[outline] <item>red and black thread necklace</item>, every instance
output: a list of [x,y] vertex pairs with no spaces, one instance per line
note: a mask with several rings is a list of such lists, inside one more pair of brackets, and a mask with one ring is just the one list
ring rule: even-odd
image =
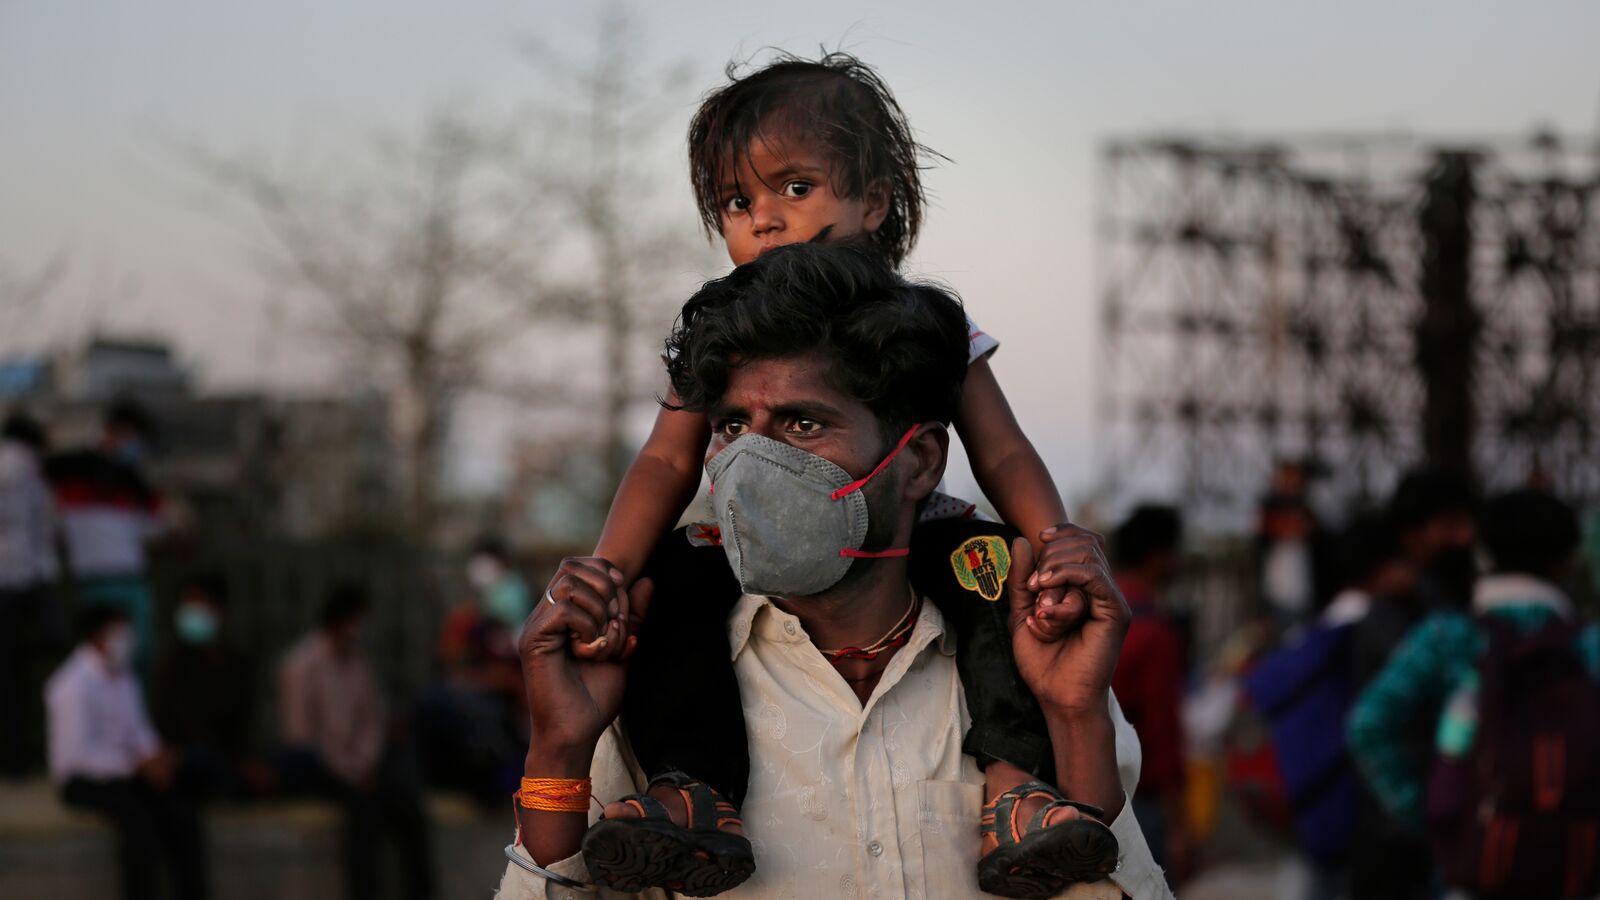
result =
[[908,586],[910,602],[904,614],[889,631],[877,640],[864,647],[846,647],[834,650],[818,649],[832,663],[836,664],[845,660],[856,659],[870,661],[876,660],[881,654],[905,645],[909,640],[915,624],[920,607],[920,597]]

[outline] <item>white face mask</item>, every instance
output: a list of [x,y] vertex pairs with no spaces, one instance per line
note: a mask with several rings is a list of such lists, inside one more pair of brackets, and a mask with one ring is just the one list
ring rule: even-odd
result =
[[130,628],[119,626],[111,630],[104,639],[104,655],[109,668],[118,671],[128,669],[132,659],[136,640]]
[[472,557],[468,562],[466,569],[466,577],[470,584],[480,592],[486,592],[500,580],[502,572],[499,562],[493,557],[484,554],[480,554]]

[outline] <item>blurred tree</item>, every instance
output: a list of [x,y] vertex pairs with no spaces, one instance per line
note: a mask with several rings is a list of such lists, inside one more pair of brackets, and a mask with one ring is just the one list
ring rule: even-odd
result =
[[[68,253],[62,249],[31,272],[16,269],[8,260],[0,259],[0,334],[9,338],[22,336],[31,324],[39,321],[35,315],[43,301],[60,282],[68,267]],[[7,341],[7,346],[0,346],[0,350],[16,350]]]
[[401,452],[399,471],[407,531],[426,540],[437,522],[442,452],[453,399],[480,383],[486,358],[527,331],[540,307],[536,247],[541,196],[519,177],[522,147],[515,130],[479,123],[458,109],[443,109],[431,115],[414,138],[381,138],[358,174],[299,173],[252,158],[222,156],[190,144],[179,148],[203,183],[224,200],[233,214],[244,213],[260,260],[271,275],[320,299],[328,316],[321,321],[326,334],[354,356],[352,361],[388,393],[390,427]]
[[[683,117],[684,66],[639,69],[640,39],[623,3],[611,3],[597,15],[598,39],[592,52],[571,60],[537,36],[523,37],[518,48],[544,77],[531,107],[503,124],[489,125],[451,107],[435,113],[415,137],[382,139],[359,177],[329,176],[327,167],[295,172],[249,157],[226,157],[186,143],[178,149],[209,191],[225,200],[234,215],[243,212],[270,274],[323,300],[331,335],[374,373],[390,397],[392,428],[401,450],[408,528],[421,538],[432,534],[440,502],[441,457],[453,400],[470,390],[510,400],[522,410],[579,409],[575,435],[540,431],[574,453],[596,453],[605,461],[591,495],[603,511],[632,456],[625,435],[627,414],[662,389],[656,366],[642,379],[680,297],[666,286],[707,256],[696,240],[686,198],[678,215],[661,218],[662,184],[688,185],[681,172],[668,170],[667,124]],[[582,377],[538,373],[514,343],[554,325],[592,329],[600,350],[592,388]],[[539,348],[575,343],[565,331],[559,340],[536,334]]]
[[625,3],[613,0],[596,15],[597,39],[585,58],[575,60],[536,35],[522,38],[522,53],[548,84],[532,118],[546,124],[544,150],[554,160],[532,175],[564,209],[561,240],[583,263],[581,270],[552,293],[561,299],[563,313],[599,331],[600,430],[592,442],[604,461],[596,499],[603,513],[635,452],[626,437],[627,414],[665,389],[658,358],[667,326],[683,298],[672,292],[687,274],[702,272],[710,263],[706,245],[697,239],[681,152],[672,166],[668,154],[679,149],[688,114],[689,67],[682,62],[647,67],[641,31]]

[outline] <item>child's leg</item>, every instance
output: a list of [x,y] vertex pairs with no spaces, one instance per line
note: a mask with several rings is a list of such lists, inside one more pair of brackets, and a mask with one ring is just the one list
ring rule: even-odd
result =
[[[743,802],[749,774],[748,746],[740,696],[727,637],[727,617],[741,593],[720,547],[691,547],[681,532],[672,532],[657,549],[643,573],[655,582],[651,612],[641,629],[637,652],[630,663],[621,721],[636,759],[648,778],[679,770],[708,785],[736,806]],[[680,792],[667,786],[650,790],[681,825],[686,814]],[[622,818],[638,814],[633,808],[614,804],[606,812]]]
[[[1054,758],[1043,713],[1015,666],[1006,614],[1009,604],[1003,588],[1006,551],[1015,532],[995,524],[952,520],[920,523],[912,541],[911,572],[915,588],[937,605],[956,639],[957,665],[972,722],[962,747],[985,771],[984,854],[978,869],[983,890],[1008,896],[1050,896],[1072,882],[1099,879],[1116,865],[1116,839],[1091,807],[1077,806],[1051,786],[1055,779]],[[974,559],[983,570],[973,570]]]
[[712,896],[748,880],[755,869],[754,851],[742,831],[737,806],[744,798],[749,772],[748,747],[737,680],[731,660],[727,631],[728,614],[741,594],[720,547],[690,547],[681,532],[673,532],[660,545],[643,573],[656,582],[650,612],[640,629],[636,653],[628,669],[621,724],[633,753],[651,783],[645,795],[611,799],[601,820],[586,832],[582,852],[591,875],[612,890],[628,894],[663,887],[688,896]]

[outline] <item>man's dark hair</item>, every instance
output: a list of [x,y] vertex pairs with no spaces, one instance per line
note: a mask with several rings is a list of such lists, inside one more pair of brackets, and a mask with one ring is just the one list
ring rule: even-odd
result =
[[724,197],[722,179],[742,162],[752,141],[759,137],[795,136],[813,141],[828,156],[833,192],[844,198],[860,198],[875,183],[883,184],[888,194],[888,213],[872,240],[896,267],[906,258],[918,236],[926,200],[921,179],[921,158],[935,155],[917,141],[893,94],[875,71],[850,54],[834,52],[814,61],[782,52],[765,66],[741,77],[736,63],[725,70],[730,82],[706,95],[691,122],[688,137],[691,180],[706,233],[721,233]]
[[75,633],[80,643],[86,643],[98,637],[108,628],[115,624],[131,622],[130,615],[126,610],[105,604],[89,604],[78,612],[75,623]]
[[183,580],[180,589],[180,597],[190,594],[197,594],[203,596],[213,606],[219,609],[226,608],[229,595],[229,586],[227,580],[220,573],[208,570],[192,573]]
[[708,282],[685,303],[667,341],[667,372],[683,409],[706,413],[724,396],[732,370],[751,360],[796,356],[816,351],[829,361],[829,379],[837,389],[869,406],[888,431],[898,431],[923,421],[954,421],[968,367],[968,332],[961,302],[942,289],[904,280],[873,253],[825,243],[794,243],[765,253],[719,279]]
[[1479,524],[1479,533],[1497,572],[1529,574],[1548,579],[1557,575],[1561,567],[1571,559],[1581,540],[1581,528],[1577,514],[1571,507],[1549,493],[1532,489],[1523,489],[1496,497],[1487,504]]
[[45,429],[37,420],[22,412],[13,412],[5,418],[3,426],[0,426],[0,437],[23,444],[36,453],[44,451],[47,447],[47,438]]
[[871,408],[888,431],[898,431],[918,422],[953,420],[968,367],[968,328],[960,302],[943,289],[905,281],[874,254],[846,246],[804,243],[779,247],[703,286],[684,306],[665,347],[670,380],[681,408],[703,413],[715,407],[725,392],[732,370],[749,361],[818,352],[829,361],[828,377],[835,387]]
[[359,585],[348,583],[336,585],[329,589],[323,604],[319,621],[323,628],[333,628],[343,625],[368,612],[370,606],[366,590]]
[[1434,469],[1419,469],[1407,473],[1396,487],[1389,508],[1390,519],[1394,527],[1403,533],[1415,528],[1440,515],[1450,513],[1472,514],[1476,508],[1477,496],[1470,480],[1464,476],[1446,471]]
[[123,398],[115,401],[108,407],[105,413],[103,423],[106,429],[121,429],[133,432],[147,439],[152,438],[154,431],[152,420],[145,408],[133,400]]
[[486,555],[502,561],[509,561],[511,557],[510,551],[505,541],[495,534],[483,534],[474,540],[471,548],[470,555]]
[[1401,557],[1401,547],[1396,529],[1387,516],[1365,511],[1352,517],[1341,534],[1338,543],[1338,557],[1341,583],[1346,586],[1359,584],[1368,580],[1384,565]]
[[1140,566],[1154,555],[1161,552],[1175,552],[1181,544],[1183,526],[1180,512],[1171,506],[1147,504],[1137,507],[1115,531],[1112,538],[1113,557],[1118,566]]

